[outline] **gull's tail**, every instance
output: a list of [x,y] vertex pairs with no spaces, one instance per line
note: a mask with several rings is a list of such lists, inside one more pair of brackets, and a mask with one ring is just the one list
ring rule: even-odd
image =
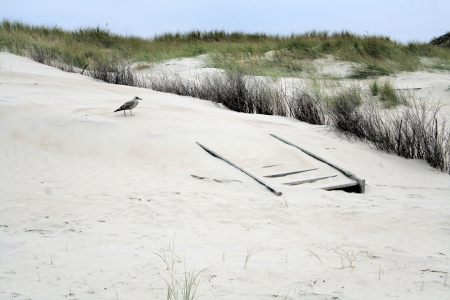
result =
[[116,110],[113,112],[121,111],[123,109],[120,108]]

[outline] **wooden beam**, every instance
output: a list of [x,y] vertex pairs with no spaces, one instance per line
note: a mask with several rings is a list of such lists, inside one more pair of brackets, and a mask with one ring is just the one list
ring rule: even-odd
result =
[[265,186],[274,193],[278,196],[282,195],[282,192],[278,190],[262,180],[247,171],[220,155],[203,145],[197,142],[196,143],[206,151],[212,155],[223,160],[238,169],[243,172],[257,181],[261,184]]
[[333,177],[335,177],[338,175],[333,175],[329,176],[321,177],[310,179],[304,180],[292,182],[286,183],[282,183],[285,185],[297,185],[305,183],[311,183],[316,181],[325,179]]
[[319,188],[318,189],[328,190],[332,190],[345,189],[350,187],[357,186],[360,184],[354,180],[353,182],[342,184],[331,186]]
[[298,171],[283,173],[271,175],[263,176],[264,177],[274,178],[278,177],[282,177],[295,174],[301,173],[313,170],[317,170],[319,168],[314,168],[312,169],[307,169]]
[[273,134],[269,134],[279,140],[298,149],[322,162],[327,164],[332,167],[336,169],[348,177],[358,182],[359,190],[360,194],[365,192],[365,179],[362,178],[326,160],[292,143],[277,136]]

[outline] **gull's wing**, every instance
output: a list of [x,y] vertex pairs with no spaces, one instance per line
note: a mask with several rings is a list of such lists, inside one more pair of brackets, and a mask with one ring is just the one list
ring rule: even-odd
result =
[[114,111],[115,112],[125,110],[129,110],[137,106],[136,102],[133,100],[131,100],[127,102],[122,105],[121,107]]
[[134,104],[135,106],[135,101],[133,100],[131,100],[127,102],[122,105],[119,109],[122,110],[127,110],[133,108]]

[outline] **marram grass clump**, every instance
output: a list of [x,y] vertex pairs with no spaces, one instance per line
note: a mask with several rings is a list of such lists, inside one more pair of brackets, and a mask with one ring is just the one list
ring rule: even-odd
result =
[[396,90],[392,83],[391,79],[385,79],[381,81],[379,80],[374,80],[369,83],[369,87],[370,91],[373,96],[378,96],[380,101],[383,103],[386,108],[390,108],[399,105],[406,105],[407,103],[406,96]]

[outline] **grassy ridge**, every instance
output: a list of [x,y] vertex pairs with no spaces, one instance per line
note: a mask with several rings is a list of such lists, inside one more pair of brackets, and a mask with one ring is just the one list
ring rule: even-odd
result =
[[[436,58],[436,63],[433,67],[437,69],[450,70],[450,48],[430,45],[425,43],[413,42],[403,44],[382,36],[359,36],[346,31],[331,33],[324,31],[313,31],[302,34],[293,34],[289,36],[269,35],[262,33],[227,32],[218,30],[205,32],[193,31],[182,33],[165,33],[148,39],[132,36],[124,36],[113,33],[107,29],[98,27],[77,29],[72,31],[64,30],[58,27],[34,26],[15,21],[3,20],[0,24],[0,49],[5,49],[15,54],[26,55],[31,51],[40,50],[47,60],[53,60],[82,68],[89,63],[91,68],[98,64],[110,61],[147,62],[156,62],[179,57],[192,57],[207,53],[211,54],[207,62],[209,66],[259,75],[278,76],[299,76],[300,72],[308,68],[306,61],[332,55],[337,59],[361,64],[351,76],[355,78],[365,78],[391,74],[403,71],[414,71],[422,67],[420,57]],[[265,54],[272,50],[269,60]]]

